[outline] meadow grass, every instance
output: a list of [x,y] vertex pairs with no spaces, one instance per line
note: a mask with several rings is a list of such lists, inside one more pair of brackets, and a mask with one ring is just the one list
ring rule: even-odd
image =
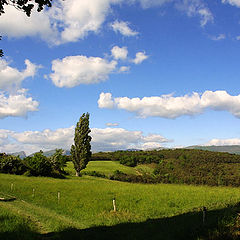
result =
[[[106,175],[107,176],[111,175],[115,172],[114,171],[118,170],[127,174],[137,174],[137,172],[135,168],[125,166],[119,163],[119,161],[90,161],[87,166],[82,172],[95,171]],[[72,162],[68,162],[66,167],[65,170],[66,171],[72,175],[76,174],[75,173]]]
[[14,239],[34,239],[34,232],[38,231],[39,230],[34,222],[28,219],[23,217],[16,213],[14,213],[6,208],[5,207],[3,203],[0,203],[0,238],[3,239],[9,239],[7,240]]
[[[40,233],[54,232],[62,231],[67,228],[83,229],[101,226],[113,226],[117,224],[138,223],[149,221],[149,219],[160,219],[167,218],[196,211],[199,212],[202,206],[206,206],[208,211],[226,208],[230,205],[236,204],[240,202],[240,188],[197,186],[166,184],[141,184],[113,181],[106,179],[87,176],[79,177],[70,176],[66,179],[57,179],[45,177],[29,177],[4,174],[0,174],[0,197],[10,196],[15,196],[17,200],[8,202],[0,202],[0,217],[7,213],[12,214],[8,221],[7,226],[11,221],[15,222],[14,216],[21,216],[23,220],[18,217],[18,221],[30,222],[28,229],[37,228]],[[112,170],[111,166],[120,167],[115,162],[111,162],[109,168],[105,167],[107,163],[104,162],[102,167],[98,162],[92,162],[86,170],[105,171],[105,174],[110,174]],[[112,199],[116,198],[117,212],[113,212]]]
[[[141,222],[149,219],[169,217],[195,210],[205,205],[209,209],[225,208],[228,204],[234,204],[240,201],[240,189],[236,188],[222,187],[193,186],[179,185],[170,185],[164,184],[148,185],[127,183],[92,177],[84,176],[80,178],[74,177],[62,180],[43,177],[29,177],[0,174],[0,192],[7,194],[13,195],[18,199],[15,201],[2,203],[3,207],[7,208],[16,212],[19,211],[40,220],[43,224],[47,231],[60,229],[72,226],[79,228],[84,228],[101,225],[112,225],[124,222]],[[112,212],[112,199],[116,197],[117,207],[117,215]],[[10,190],[12,182],[14,186],[14,190]],[[58,192],[60,192],[60,200],[58,201]],[[33,196],[33,187],[35,190],[35,196]]]

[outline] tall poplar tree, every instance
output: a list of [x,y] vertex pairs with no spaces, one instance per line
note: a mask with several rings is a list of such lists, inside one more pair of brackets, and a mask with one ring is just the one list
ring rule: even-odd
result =
[[75,131],[74,143],[71,148],[71,153],[72,159],[76,172],[76,176],[80,176],[80,171],[85,168],[90,160],[91,156],[91,146],[90,142],[92,137],[88,135],[91,131],[89,127],[89,113],[85,114],[84,112],[83,114],[80,118],[79,121],[76,126]]

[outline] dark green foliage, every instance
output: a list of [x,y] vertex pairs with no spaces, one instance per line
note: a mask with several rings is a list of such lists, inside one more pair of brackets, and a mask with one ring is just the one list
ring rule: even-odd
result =
[[19,175],[23,174],[26,170],[26,166],[25,166],[20,158],[16,156],[14,156],[2,154],[0,157],[0,172],[3,173],[17,174]]
[[108,177],[104,174],[96,171],[85,171],[87,172],[83,172],[83,175],[93,176],[96,177],[106,178]]
[[75,130],[74,145],[72,145],[71,150],[71,155],[75,170],[76,170],[76,176],[79,176],[82,169],[86,168],[88,162],[90,161],[91,157],[91,146],[90,142],[92,137],[88,135],[91,131],[89,127],[89,113],[85,114],[85,113],[80,117],[79,121],[76,126]]
[[222,185],[225,186],[240,186],[240,155],[227,153],[214,152],[195,149],[163,149],[165,150],[153,151],[121,151],[93,154],[93,158],[97,157],[100,160],[102,155],[105,160],[120,161],[121,164],[128,166],[135,166],[139,164],[148,164],[153,163],[157,164],[152,175],[138,176],[133,176],[117,174],[113,175],[112,179],[124,181],[139,182],[149,182],[154,183],[158,182],[167,183],[201,184],[216,186]]
[[53,169],[60,173],[65,173],[64,168],[65,166],[66,168],[66,163],[68,159],[67,156],[63,155],[64,150],[62,149],[56,149],[54,154],[50,157],[50,161]]
[[31,157],[28,157],[24,159],[24,163],[27,167],[30,175],[35,176],[51,176],[53,168],[52,167],[51,163],[48,158],[43,155],[41,151],[36,153]]
[[31,176],[45,176],[59,178],[64,178],[63,174],[65,174],[65,172],[63,168],[66,166],[66,162],[68,159],[68,157],[62,155],[62,151],[61,149],[57,149],[55,154],[50,158],[46,158],[48,157],[44,156],[42,151],[36,153],[32,156],[27,157],[22,160],[17,156],[9,155],[2,153],[0,153],[0,173],[7,173],[20,175]]
[[120,159],[120,163],[127,166],[134,167],[137,165],[137,160],[135,156],[121,156]]

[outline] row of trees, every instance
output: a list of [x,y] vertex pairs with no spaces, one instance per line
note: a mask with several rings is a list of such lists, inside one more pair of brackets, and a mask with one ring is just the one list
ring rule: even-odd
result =
[[138,176],[126,174],[119,172],[113,175],[113,179],[123,181],[135,182],[154,183],[160,182],[163,183],[174,183],[197,184],[235,186],[240,186],[240,155],[227,153],[227,152],[222,153],[195,149],[162,149],[164,150],[152,151],[120,151],[104,153],[98,153],[93,156],[97,160],[105,158],[106,159],[120,161],[121,164],[132,167],[141,164],[151,164],[151,168],[153,168],[153,174],[144,173]]
[[61,177],[65,174],[64,167],[66,166],[66,162],[69,160],[67,156],[63,155],[63,150],[61,149],[56,149],[56,151],[53,156],[49,157],[44,156],[42,151],[36,153],[32,156],[27,157],[22,160],[18,156],[14,156],[5,154],[1,154],[0,157],[0,172],[3,173],[7,173],[20,175],[33,176],[42,176]]
[[50,157],[45,157],[42,151],[36,153],[32,156],[28,156],[22,160],[19,157],[5,154],[0,154],[0,172],[4,173],[17,174],[21,175],[23,174],[31,176],[43,176],[62,177],[67,172],[63,171],[67,161],[72,161],[74,165],[76,172],[76,176],[80,176],[80,171],[86,168],[87,164],[91,158],[91,137],[89,134],[91,131],[89,127],[89,113],[85,114],[85,112],[80,118],[76,126],[75,130],[74,143],[71,148],[71,156],[65,156],[62,149],[56,149],[55,153]]

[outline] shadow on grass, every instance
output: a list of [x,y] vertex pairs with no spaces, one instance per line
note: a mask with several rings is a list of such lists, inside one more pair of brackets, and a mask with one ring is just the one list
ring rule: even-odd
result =
[[[240,235],[235,234],[237,226],[236,221],[237,214],[240,210],[240,204],[228,207],[220,210],[208,211],[206,215],[206,221],[203,225],[203,216],[202,212],[193,212],[167,218],[156,219],[152,219],[139,223],[124,223],[113,226],[103,226],[93,227],[86,229],[78,230],[80,229],[65,229],[61,231],[45,234],[41,234],[30,232],[26,232],[26,237],[21,236],[21,238],[9,238],[12,236],[17,236],[18,232],[4,233],[0,233],[0,240],[18,239],[25,240],[31,239],[38,240],[69,240],[73,239],[82,240],[106,240],[110,239],[119,240],[149,239],[158,240],[177,240],[214,239],[224,240],[231,239],[240,239]],[[232,227],[227,226],[229,223]],[[0,218],[0,225],[2,220]]]
[[15,196],[14,198],[0,198],[0,201],[5,202],[11,202],[16,200]]

